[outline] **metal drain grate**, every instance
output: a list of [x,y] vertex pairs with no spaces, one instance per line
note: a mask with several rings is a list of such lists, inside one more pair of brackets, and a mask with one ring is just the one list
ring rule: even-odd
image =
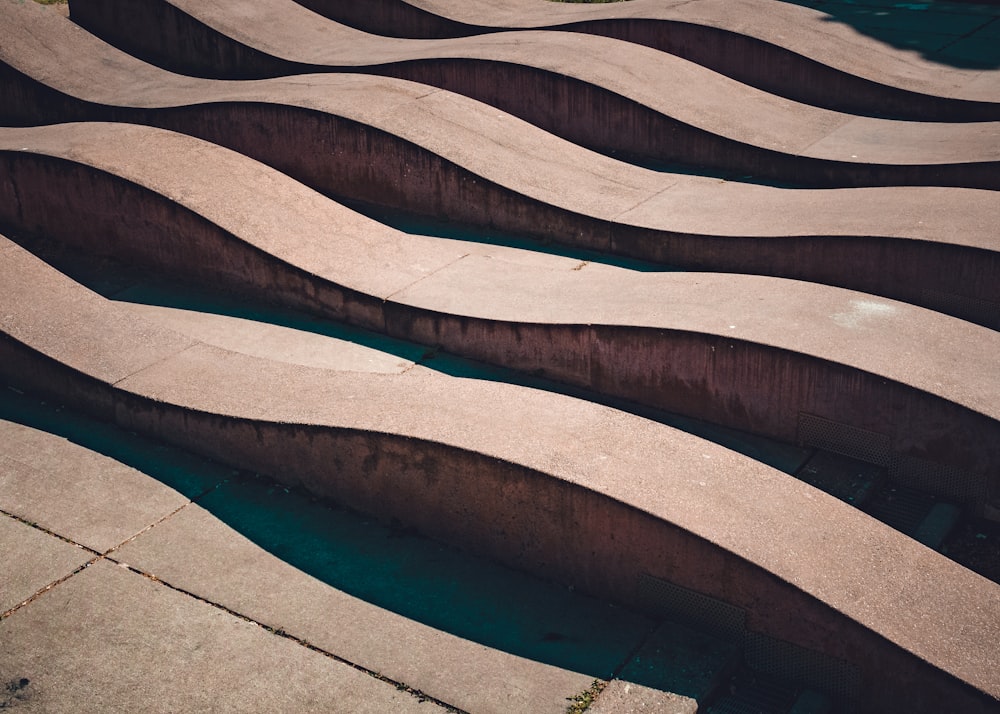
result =
[[897,455],[889,469],[890,478],[900,484],[951,499],[965,505],[980,505],[986,500],[987,492],[986,479],[973,473],[957,468],[906,455]]
[[907,535],[914,536],[936,503],[934,498],[924,493],[908,488],[894,485],[878,490],[865,505],[863,510],[878,520]]
[[798,423],[798,443],[803,445],[816,447],[880,466],[889,466],[893,461],[893,452],[890,438],[885,435],[827,419],[818,416],[800,412]]
[[744,610],[711,597],[643,573],[639,575],[637,586],[637,596],[640,603],[654,613],[692,624],[697,627],[730,641],[740,641],[743,637],[746,616]]
[[757,671],[790,679],[810,687],[827,693],[840,700],[854,700],[859,696],[861,684],[860,672],[852,665],[842,660],[758,633],[748,632],[744,640],[745,657],[748,666]]
[[730,685],[730,690],[708,708],[708,714],[787,714],[795,702],[797,690],[789,685],[750,673],[745,672],[734,678]]

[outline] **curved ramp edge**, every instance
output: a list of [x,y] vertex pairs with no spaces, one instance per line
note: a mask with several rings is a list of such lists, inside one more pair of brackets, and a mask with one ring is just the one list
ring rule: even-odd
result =
[[[995,369],[1000,334],[918,308],[834,288],[773,278],[695,273],[641,273],[541,256],[501,247],[470,254],[460,242],[403,234],[364,218],[255,161],[189,137],[138,126],[87,124],[12,131],[19,149],[6,152],[9,195],[0,205],[6,222],[30,233],[49,235],[194,281],[222,285],[457,354],[546,376],[607,394],[790,442],[803,439],[802,418],[818,418],[871,433],[886,446],[876,457],[906,478],[934,472],[931,482],[960,489],[959,500],[980,511],[995,496],[996,431],[1000,427]],[[56,185],[61,207],[72,212],[52,211],[49,197]]]
[[[282,473],[318,493],[388,517],[403,511],[427,531],[524,567],[572,577],[580,586],[629,602],[635,598],[637,578],[653,575],[746,609],[748,631],[817,650],[859,666],[868,705],[899,683],[892,696],[939,707],[947,700],[985,711],[1000,693],[992,689],[999,594],[993,585],[847,507],[761,465],[656,424],[595,405],[501,384],[449,379],[422,374],[341,377],[329,371],[270,362],[182,340],[148,325],[65,279],[19,249],[7,249],[3,266],[6,285],[3,349],[5,370],[21,362],[20,377],[110,416],[121,425],[245,467]],[[121,368],[110,366],[103,347],[82,359],[77,345],[91,343],[87,333],[99,333]],[[844,553],[818,569],[796,556],[811,548]],[[23,299],[40,292],[49,311],[66,319],[54,326],[37,320],[38,300]],[[160,356],[119,354],[113,345],[140,343]],[[483,404],[517,404],[515,409],[483,413]],[[362,476],[363,481],[330,479],[330,463],[338,474]],[[949,645],[936,637],[943,632],[963,634]],[[300,466],[293,475],[285,468],[292,453]],[[791,613],[812,627],[789,626]],[[962,587],[937,588],[941,577]],[[430,415],[424,406],[430,401],[440,406]],[[898,607],[905,592],[909,613]]]

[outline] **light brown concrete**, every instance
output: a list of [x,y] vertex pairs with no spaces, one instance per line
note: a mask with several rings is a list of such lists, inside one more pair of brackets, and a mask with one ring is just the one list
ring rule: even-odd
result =
[[[505,712],[516,710],[562,714],[566,698],[589,686],[591,676],[537,662],[455,636],[355,598],[305,573],[256,544],[201,507],[188,502],[152,477],[47,432],[0,420],[0,509],[7,510],[11,499],[30,504],[20,516],[56,533],[52,536],[0,513],[0,547],[5,556],[0,564],[0,613],[6,612],[97,556],[61,539],[86,534],[75,521],[83,517],[95,521],[89,525],[109,533],[137,535],[108,555],[113,561],[126,565],[201,600],[206,600],[328,652],[470,712]],[[650,628],[647,620],[617,608],[606,623],[599,608],[591,607],[592,632],[618,626],[637,638]],[[158,641],[149,644],[147,657],[133,664],[136,677],[157,678],[163,671],[155,659],[172,653]],[[12,655],[2,673],[5,684],[22,678],[15,670],[37,654],[26,648],[20,660]],[[88,684],[73,671],[58,672],[69,691]],[[371,677],[367,682],[376,702],[387,685]],[[73,482],[54,469],[72,464],[80,466]],[[169,492],[177,502],[169,513],[157,510]],[[269,645],[262,644],[262,666],[267,663]],[[37,690],[37,683],[17,692],[26,696]],[[55,510],[59,512],[44,520],[35,516]],[[234,321],[233,329],[246,329],[245,321]],[[152,612],[147,618],[164,619],[164,612]],[[30,473],[30,477],[14,483],[14,476]],[[4,689],[0,702],[5,704],[10,693]],[[237,692],[219,692],[220,700]]]
[[0,420],[0,441],[3,445],[0,461],[4,466],[0,476],[0,509],[50,530],[100,553],[111,549],[182,506],[188,500],[175,491],[129,467],[56,436],[14,423]]
[[[58,580],[65,577],[94,557],[91,553],[0,512],[0,546],[3,556],[0,560],[0,615],[8,612]],[[0,468],[5,472],[10,468],[5,461],[0,461]]]
[[698,2],[647,0],[602,4],[557,3],[546,0],[515,0],[500,5],[484,0],[406,0],[413,6],[459,21],[475,25],[513,28],[544,27],[585,21],[615,19],[651,19],[700,24],[749,36],[787,49],[853,75],[906,90],[941,96],[991,102],[1000,102],[1000,72],[962,69],[944,66],[911,53],[894,49],[847,26],[829,21],[821,10],[765,0],[702,0]]
[[593,714],[697,714],[698,704],[695,700],[668,692],[664,692],[621,680],[611,680],[587,711]]
[[172,585],[194,593],[374,671],[469,712],[564,712],[566,698],[590,686],[591,677],[497,650],[433,628],[341,592],[300,571],[255,544],[197,505],[192,505],[110,555],[117,561],[127,563]]
[[387,711],[423,713],[444,710],[350,667],[154,581],[101,560],[0,622],[0,669],[11,681],[29,680],[15,703],[18,711],[35,712],[105,711],[109,712],[244,711],[250,712],[305,711],[380,714]]
[[161,306],[135,303],[123,303],[127,310],[141,319],[156,323],[205,343],[233,351],[274,360],[327,369],[379,373],[400,373],[413,366],[414,361],[341,339],[247,319]]
[[[240,465],[270,470],[296,453],[299,475],[282,469],[281,475],[354,507],[417,520],[419,529],[488,550],[492,534],[504,534],[491,553],[526,566],[541,562],[550,576],[579,578],[586,590],[608,590],[628,599],[630,559],[653,559],[639,568],[656,573],[667,566],[671,577],[688,586],[736,601],[751,611],[750,627],[829,649],[854,662],[876,656],[887,668],[863,695],[873,702],[889,691],[897,699],[906,695],[886,678],[904,676],[913,692],[922,687],[904,650],[997,699],[995,644],[1000,633],[1000,592],[997,587],[834,499],[763,466],[692,437],[607,408],[497,383],[450,379],[413,370],[404,375],[349,375],[271,362],[197,345],[177,354],[168,336],[149,342],[165,359],[114,385],[119,423],[218,456],[247,460]],[[376,439],[404,435],[408,448],[458,449],[425,456],[406,455],[401,463],[432,465],[433,480],[413,476],[382,485],[383,474],[367,473],[364,482],[329,483],[329,459],[351,457],[348,449],[323,446],[323,428],[344,428]],[[622,551],[593,558],[608,527],[627,540],[635,525],[613,503],[632,505],[656,520],[697,535],[688,549],[659,551],[642,542],[619,542]],[[9,269],[32,278],[34,289],[53,295],[48,309],[63,312],[88,294],[81,288],[52,289],[64,280],[35,261],[6,261]],[[110,335],[156,335],[107,302],[76,316]],[[51,338],[36,345],[59,363],[75,351],[73,332],[45,327]],[[545,477],[534,487],[511,487],[522,478],[503,477],[500,494],[489,473],[515,463]],[[453,475],[447,463],[464,453],[485,455],[493,466],[461,467]],[[31,346],[31,315],[9,305],[3,310],[25,326],[18,333]],[[685,550],[695,557],[698,567],[662,564]],[[552,511],[546,484],[569,489]],[[256,436],[244,441],[231,418],[253,424]],[[295,434],[307,425],[317,428],[305,450]],[[785,604],[812,626],[791,628]],[[577,504],[575,494],[598,494],[601,506]],[[621,529],[604,522],[603,509],[625,519]],[[607,582],[600,573],[616,566],[624,570]],[[164,410],[183,411],[183,428]],[[800,602],[781,583],[809,596]],[[483,415],[484,404],[506,407]],[[382,458],[397,449],[389,440]],[[581,545],[585,561],[573,554]],[[205,422],[195,415],[218,415]],[[510,505],[500,511],[497,497]]]
[[[801,104],[758,90],[675,56],[638,45],[593,35],[547,31],[508,32],[445,40],[410,40],[369,35],[319,16],[290,0],[269,0],[248,6],[235,0],[206,3],[177,0],[168,3],[224,36],[252,49],[287,62],[317,68],[335,67],[408,77],[469,93],[477,92],[477,83],[450,78],[435,81],[419,67],[394,63],[418,63],[422,60],[477,60],[539,70],[557,79],[568,77],[618,95],[637,105],[715,136],[761,150],[855,164],[929,164],[996,160],[1000,123],[923,126],[917,132],[931,141],[914,141],[911,123],[858,117]],[[638,120],[634,118],[629,143],[618,145],[614,133],[602,133],[598,126],[621,120],[619,108],[603,116],[597,104],[589,114],[570,119],[571,110],[559,104],[553,111],[563,118],[545,128],[605,150],[643,153]],[[532,103],[548,102],[551,90],[531,77],[523,77],[505,98],[487,91],[476,96],[536,122],[542,119],[526,113]],[[686,155],[660,155],[654,136],[648,145],[651,158],[699,163],[716,161],[714,148]],[[750,174],[781,162],[777,156],[746,164]],[[181,43],[163,49],[178,60],[186,56]],[[567,97],[585,97],[575,85],[560,86]],[[137,28],[150,21],[137,9],[122,18],[134,16]],[[577,133],[572,124],[595,125],[592,133]],[[684,136],[683,144],[701,143],[701,135]],[[716,150],[736,162],[733,148]],[[797,178],[820,172],[791,169]],[[923,143],[936,147],[924,152]]]
[[[178,254],[169,232],[150,245],[138,245],[122,234],[123,221],[87,223],[87,246],[214,284],[224,284],[430,346],[528,371],[541,370],[558,379],[788,441],[796,441],[797,413],[806,412],[889,435],[900,450],[987,476],[996,439],[998,333],[905,304],[815,284],[755,276],[694,273],[640,273],[598,264],[574,265],[564,258],[520,260],[516,249],[487,245],[472,255],[461,242],[403,234],[358,215],[257,162],[194,139],[144,127],[88,124],[0,132],[0,141],[20,156],[53,155],[109,172],[149,188],[128,211],[137,228],[191,219],[156,212],[180,205],[216,225],[209,233],[202,221],[181,230],[187,251]],[[147,365],[145,342],[115,351],[115,359],[124,361],[106,374],[118,379]],[[30,279],[12,274],[7,299],[25,299],[28,311],[44,309],[32,303]],[[63,316],[73,330],[86,330],[87,300],[82,300]],[[46,227],[72,243],[83,235],[76,222]],[[41,205],[17,219],[44,226],[52,213]],[[105,357],[82,350],[72,358],[75,364]],[[87,197],[75,210],[89,211],[97,199]],[[172,336],[178,354],[191,342]],[[22,196],[32,195],[30,180],[19,189]],[[707,369],[704,354],[716,354]],[[96,333],[83,342],[97,345]],[[889,404],[907,404],[900,413]]]
[[[419,86],[383,78],[337,76],[259,83],[204,83],[163,73],[105,46],[41,8],[29,11],[19,7],[10,20],[25,23],[9,56],[40,81],[22,78],[21,90],[39,92],[46,82],[99,103],[127,95],[140,107],[157,105],[156,89],[194,107],[192,111],[100,109],[64,108],[72,116],[153,122],[221,144],[264,161],[323,192],[407,211],[691,268],[768,274],[824,282],[910,302],[996,327],[999,258],[935,245],[995,247],[996,202],[990,193],[931,188],[795,191],[650,172],[588,152],[483,105],[443,91],[424,96]],[[50,98],[23,119],[41,123],[66,120]],[[287,125],[292,142],[274,143],[262,126]],[[336,136],[335,161],[324,161],[331,136]],[[205,97],[233,99],[233,103],[205,103]],[[349,118],[380,129],[375,135]],[[849,241],[830,241],[829,236],[851,237]],[[886,266],[884,250],[896,254]],[[305,111],[323,108],[321,116]]]
[[[20,30],[0,52],[34,79],[23,78],[22,89],[50,86],[96,103],[129,104],[135,111],[107,107],[95,113],[77,102],[83,117],[127,119],[157,123],[222,144],[270,164],[322,192],[469,224],[691,268],[775,275],[835,284],[929,307],[995,327],[1000,295],[995,227],[1000,218],[992,192],[926,188],[886,188],[833,191],[788,190],[643,170],[590,152],[467,98],[392,79],[354,75],[320,76],[262,82],[213,82],[179,77],[145,65],[101,43],[50,12],[28,6],[6,6],[10,22]],[[26,116],[33,124],[67,120],[50,96],[46,107]],[[289,142],[273,142],[261,126],[288,126]],[[956,250],[953,246],[984,248],[989,254]],[[192,110],[170,110],[165,97]],[[333,150],[335,159],[318,159]]]

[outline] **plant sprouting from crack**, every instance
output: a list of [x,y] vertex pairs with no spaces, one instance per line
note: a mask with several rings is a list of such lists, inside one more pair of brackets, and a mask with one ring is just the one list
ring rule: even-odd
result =
[[568,699],[571,703],[566,710],[567,714],[581,714],[586,711],[595,700],[598,695],[604,690],[608,683],[606,681],[594,680],[588,689],[575,696]]

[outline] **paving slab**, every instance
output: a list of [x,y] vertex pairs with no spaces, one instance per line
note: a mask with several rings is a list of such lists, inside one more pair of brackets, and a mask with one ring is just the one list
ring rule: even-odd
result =
[[[161,32],[148,39],[137,34],[163,20],[158,13],[143,17],[143,6],[126,13],[112,11],[108,18],[126,24],[119,28],[93,28],[140,57],[154,58],[182,73],[241,79],[337,69],[350,69],[414,80],[471,96],[587,147],[644,161],[689,164],[807,185],[864,186],[903,183],[960,185],[993,188],[989,172],[974,180],[972,166],[943,168],[922,155],[921,144],[908,138],[910,123],[852,116],[797,103],[757,90],[682,59],[643,46],[594,35],[553,32],[509,32],[456,39],[415,41],[372,36],[323,18],[288,0],[255,3],[252,10],[226,0],[211,4],[164,0],[158,12],[190,14],[212,37],[207,40],[167,39]],[[947,124],[936,129],[951,147],[953,161],[990,161],[997,127]],[[865,133],[878,135],[877,149],[844,152],[838,142],[822,143],[822,139],[850,120],[864,124]],[[253,53],[258,63],[274,57],[274,70],[256,70],[239,62],[227,71],[223,58]],[[189,48],[205,43],[232,48],[195,58]],[[581,116],[574,106],[589,105],[590,110]],[[949,178],[956,170],[968,178]]]
[[43,431],[0,419],[0,442],[4,443],[0,457],[0,509],[32,522],[101,553],[114,547],[182,506],[188,499],[160,482],[115,460]]
[[0,680],[22,683],[15,703],[19,710],[44,712],[93,711],[252,711],[409,712],[444,711],[437,707],[357,670],[157,582],[101,560],[0,622],[4,646],[0,651]]
[[[324,525],[320,508],[306,509],[292,497],[231,485],[201,504],[192,505],[112,554],[113,558],[335,654],[470,712],[564,712],[566,698],[588,687],[592,678],[609,675],[650,628],[644,619],[621,610],[558,594],[556,589],[517,587],[524,577],[510,572],[508,583],[469,562],[453,581],[433,571],[450,558],[446,553],[429,554],[398,540],[380,547],[385,538],[378,527],[365,528],[352,519],[327,512]],[[523,598],[537,590],[562,600],[564,609],[526,599],[514,609],[529,615],[513,620],[489,589],[489,584],[513,598]],[[399,562],[404,556],[390,551],[399,549],[411,554],[410,564]],[[350,528],[368,532],[366,538],[345,531]],[[380,599],[398,612],[368,602]],[[284,508],[296,508],[294,515],[282,516]],[[540,606],[547,616],[533,619]],[[575,660],[585,671],[568,668]],[[575,656],[557,651],[577,649]],[[532,633],[530,626],[547,628]],[[512,653],[534,654],[536,659]]]
[[[51,584],[65,577],[94,557],[94,555],[72,544],[0,512],[0,549],[4,554],[0,561],[0,613],[5,613],[38,593]],[[4,464],[0,463],[0,472],[5,472]]]

